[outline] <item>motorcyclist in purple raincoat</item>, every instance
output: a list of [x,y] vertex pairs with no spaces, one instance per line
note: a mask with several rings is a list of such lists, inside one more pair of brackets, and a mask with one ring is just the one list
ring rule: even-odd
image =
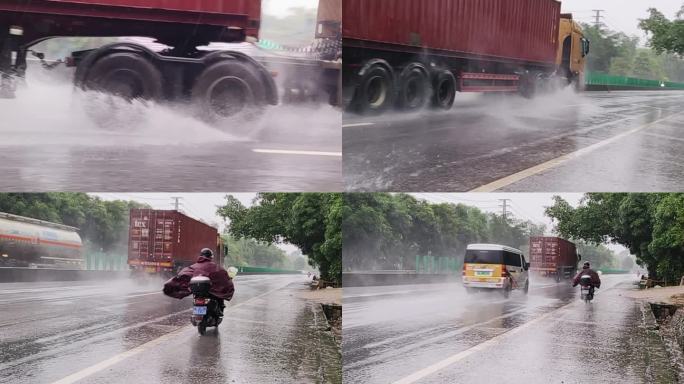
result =
[[189,287],[191,277],[202,276],[210,277],[211,287],[209,292],[217,301],[222,315],[225,307],[224,300],[231,300],[234,293],[234,285],[226,270],[213,261],[213,252],[208,248],[203,248],[196,263],[181,270],[178,275],[170,279],[164,284],[163,293],[168,296],[175,298],[181,299],[191,294]]

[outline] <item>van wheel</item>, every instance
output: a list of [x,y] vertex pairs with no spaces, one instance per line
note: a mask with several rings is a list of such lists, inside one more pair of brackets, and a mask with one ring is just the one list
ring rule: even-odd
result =
[[474,288],[470,288],[466,287],[465,289],[467,294],[470,295],[474,294],[476,292]]
[[524,294],[526,294],[527,296],[529,289],[529,280],[527,280],[525,285],[524,288]]
[[511,293],[511,289],[510,286],[505,288],[504,288],[502,292],[503,296],[507,299],[509,298]]

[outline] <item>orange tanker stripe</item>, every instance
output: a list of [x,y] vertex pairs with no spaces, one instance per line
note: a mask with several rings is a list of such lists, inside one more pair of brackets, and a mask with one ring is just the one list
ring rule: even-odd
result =
[[[77,249],[82,247],[82,245],[56,241],[46,240],[39,240],[37,245],[42,244],[50,245],[67,247],[72,248],[77,248]],[[12,235],[0,234],[0,238],[5,238],[7,239],[33,242],[33,238],[24,236]]]

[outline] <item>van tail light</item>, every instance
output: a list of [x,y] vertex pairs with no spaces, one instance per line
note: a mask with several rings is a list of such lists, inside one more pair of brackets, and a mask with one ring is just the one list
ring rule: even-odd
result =
[[501,268],[502,268],[501,272],[501,276],[504,277],[509,277],[510,275],[505,265],[502,265]]

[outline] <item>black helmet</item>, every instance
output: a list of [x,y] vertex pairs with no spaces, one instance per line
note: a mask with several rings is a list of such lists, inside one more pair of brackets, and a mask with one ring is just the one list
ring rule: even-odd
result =
[[200,253],[200,255],[205,257],[208,258],[213,258],[213,252],[211,249],[207,248],[203,248]]
[[585,263],[584,261],[583,268],[585,269],[590,268],[590,262],[586,261]]

